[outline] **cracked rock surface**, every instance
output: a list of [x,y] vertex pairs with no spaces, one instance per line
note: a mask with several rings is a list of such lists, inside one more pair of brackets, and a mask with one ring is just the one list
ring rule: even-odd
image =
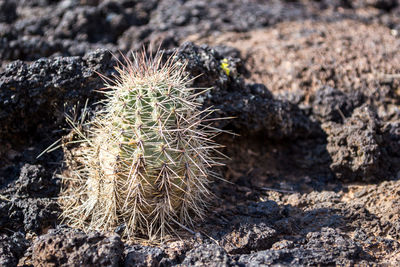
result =
[[[288,1],[234,0],[197,1],[65,0],[0,0],[0,266],[319,266],[400,266],[400,69],[400,4],[392,0],[323,1],[305,0]],[[187,63],[186,71],[191,76],[195,87],[210,88],[199,100],[205,108],[212,106],[218,109],[214,116],[235,118],[215,122],[215,126],[239,135],[220,135],[217,141],[225,146],[223,152],[230,158],[219,171],[227,182],[216,180],[210,186],[214,195],[204,220],[197,220],[190,232],[177,227],[182,236],[159,244],[123,241],[117,233],[86,232],[63,225],[59,219],[60,209],[57,200],[60,190],[60,177],[63,162],[68,156],[56,141],[70,134],[65,114],[78,119],[85,106],[91,117],[102,105],[96,102],[104,97],[97,91],[103,87],[102,75],[112,77],[119,51],[124,53],[150,43],[157,46],[161,40],[166,57],[176,52],[174,60]],[[49,153],[37,156],[51,145]]]

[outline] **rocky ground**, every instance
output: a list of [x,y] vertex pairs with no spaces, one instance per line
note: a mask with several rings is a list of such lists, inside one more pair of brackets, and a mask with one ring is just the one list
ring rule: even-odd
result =
[[[400,266],[400,47],[400,3],[395,0],[319,1],[305,0],[277,1],[245,0],[185,1],[171,0],[149,1],[63,0],[0,0],[0,266],[230,266],[312,266],[319,265]],[[186,232],[181,240],[171,240],[156,246],[125,242],[115,233],[82,232],[62,224],[59,220],[60,209],[57,202],[60,186],[59,174],[63,166],[64,151],[58,149],[37,158],[51,144],[69,133],[63,114],[81,110],[87,98],[90,106],[102,97],[94,91],[104,84],[96,72],[111,76],[115,62],[110,52],[134,50],[149,44],[158,45],[161,41],[167,55],[177,50],[177,59],[188,61],[187,71],[192,77],[203,74],[194,81],[194,86],[213,87],[204,99],[204,108],[213,105],[219,109],[217,117],[234,116],[233,120],[219,122],[218,127],[236,132],[238,136],[221,136],[218,141],[226,146],[224,152],[231,158],[220,171],[228,182],[214,181],[211,189],[215,193],[205,221],[198,221],[194,235]]]

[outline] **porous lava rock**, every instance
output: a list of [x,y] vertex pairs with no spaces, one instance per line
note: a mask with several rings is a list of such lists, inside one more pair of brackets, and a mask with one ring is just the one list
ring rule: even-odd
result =
[[249,253],[253,251],[261,250],[270,248],[277,240],[277,231],[266,224],[267,223],[262,222],[254,223],[249,222],[240,224],[232,229],[229,233],[223,236],[221,244],[227,253],[232,254],[244,254]]
[[380,129],[381,123],[373,109],[369,105],[364,105],[355,109],[351,117],[346,120],[342,125],[333,123],[326,127],[326,131],[328,135],[328,139],[327,149],[332,159],[331,169],[339,179],[350,181],[358,180],[365,181],[369,181],[389,178],[390,172],[388,172],[389,168],[386,151],[384,148],[383,137]]
[[[205,97],[204,102],[204,107],[213,106],[218,110],[215,112],[220,118],[227,117],[234,117],[236,118],[227,122],[238,130],[250,134],[257,134],[261,133],[267,137],[278,140],[285,138],[294,139],[311,135],[319,135],[318,126],[308,119],[306,115],[295,105],[286,101],[278,100],[274,99],[268,89],[263,84],[245,84],[243,77],[246,71],[243,67],[240,59],[231,57],[231,55],[238,53],[234,50],[224,50],[220,47],[213,48],[205,45],[199,46],[195,45],[191,42],[187,42],[178,49],[176,55],[177,59],[187,63],[187,71],[194,77],[200,76],[194,80],[194,85],[200,87],[213,87]],[[225,58],[228,63],[229,75],[220,65]]]
[[168,256],[165,253],[161,248],[137,245],[129,247],[125,250],[125,254],[124,267],[147,267],[160,266],[160,262]]
[[53,179],[51,173],[48,173],[43,166],[37,165],[25,164],[21,169],[20,176],[16,182],[15,186],[17,190],[16,194],[20,196],[37,197],[46,197],[56,196],[59,190],[59,183],[58,179]]
[[279,265],[302,266],[329,265],[351,265],[357,260],[360,250],[356,243],[335,229],[329,228],[324,228],[319,232],[312,232],[308,234],[299,247],[293,248],[287,248],[272,250],[261,251],[247,255],[240,256],[238,262],[247,266],[270,266]]
[[51,121],[52,125],[61,123],[64,119],[64,109],[65,105],[74,106],[79,100],[84,102],[86,98],[92,95],[95,89],[100,89],[103,85],[103,81],[95,71],[105,74],[111,69],[111,54],[105,50],[98,50],[87,53],[84,57],[60,57],[52,59],[41,59],[29,64],[18,61],[9,64],[0,75],[0,142],[5,141],[13,143],[25,143],[27,138],[17,138],[21,136],[33,137],[38,133],[44,131]]
[[204,244],[199,244],[193,248],[193,249],[186,253],[185,257],[181,265],[182,266],[207,266],[211,265],[216,266],[228,266],[232,264],[232,260],[222,247],[214,243],[208,242]]
[[341,123],[345,118],[350,116],[355,107],[361,105],[362,101],[362,94],[358,92],[354,92],[353,95],[349,95],[335,88],[328,86],[323,86],[318,90],[316,92],[313,100],[312,107],[313,115],[318,118],[322,122],[329,122],[329,121]]
[[41,233],[50,226],[55,226],[60,211],[58,205],[55,200],[47,198],[23,198],[21,199],[15,198],[10,200],[0,201],[0,211],[2,215],[0,221],[0,231],[3,231],[7,229],[16,231],[21,230],[28,232]]
[[19,259],[23,256],[25,251],[29,245],[29,242],[25,238],[23,234],[19,232],[15,232],[15,233],[9,236],[5,235],[0,235],[0,266],[17,266]]
[[78,230],[58,228],[60,229],[51,230],[46,234],[41,236],[33,242],[33,247],[32,258],[34,266],[119,266],[122,260],[123,252],[123,243],[117,235],[110,236],[108,237],[96,232],[91,232],[86,234]]

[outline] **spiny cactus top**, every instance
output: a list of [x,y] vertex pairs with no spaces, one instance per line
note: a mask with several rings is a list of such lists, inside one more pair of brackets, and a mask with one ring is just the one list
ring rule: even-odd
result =
[[133,61],[126,60],[127,65],[116,68],[118,75],[115,80],[107,83],[105,89],[106,98],[104,108],[90,124],[90,130],[85,133],[76,131],[82,138],[78,151],[73,158],[75,168],[64,180],[64,190],[62,194],[63,217],[70,225],[84,229],[111,231],[123,225],[123,235],[128,238],[143,234],[151,239],[157,239],[173,232],[177,225],[186,225],[191,224],[195,216],[201,217],[209,194],[208,185],[210,176],[216,175],[209,168],[219,164],[215,152],[219,146],[211,139],[221,131],[208,124],[207,116],[212,113],[211,109],[199,111],[198,95],[205,91],[188,87],[191,81],[184,72],[185,64],[175,62],[172,57],[163,64],[160,52],[153,58],[148,58],[143,54],[133,54]]

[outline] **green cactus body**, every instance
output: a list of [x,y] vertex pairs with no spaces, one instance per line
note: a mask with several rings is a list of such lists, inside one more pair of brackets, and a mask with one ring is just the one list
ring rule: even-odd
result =
[[170,59],[166,64],[161,64],[161,55],[157,54],[154,59],[139,59],[135,56],[133,61],[121,68],[117,68],[119,75],[115,82],[107,85],[105,108],[97,116],[80,147],[81,155],[75,160],[81,162],[82,168],[65,179],[64,184],[66,189],[63,193],[63,216],[67,222],[79,228],[109,231],[120,225],[125,224],[124,236],[131,237],[141,234],[151,238],[163,237],[174,228],[173,224],[190,224],[196,215],[201,217],[209,194],[207,186],[211,172],[209,168],[218,164],[212,152],[219,147],[211,138],[220,131],[203,123],[211,110],[199,111],[194,88],[187,88],[190,81],[184,73],[185,64],[173,63]]

